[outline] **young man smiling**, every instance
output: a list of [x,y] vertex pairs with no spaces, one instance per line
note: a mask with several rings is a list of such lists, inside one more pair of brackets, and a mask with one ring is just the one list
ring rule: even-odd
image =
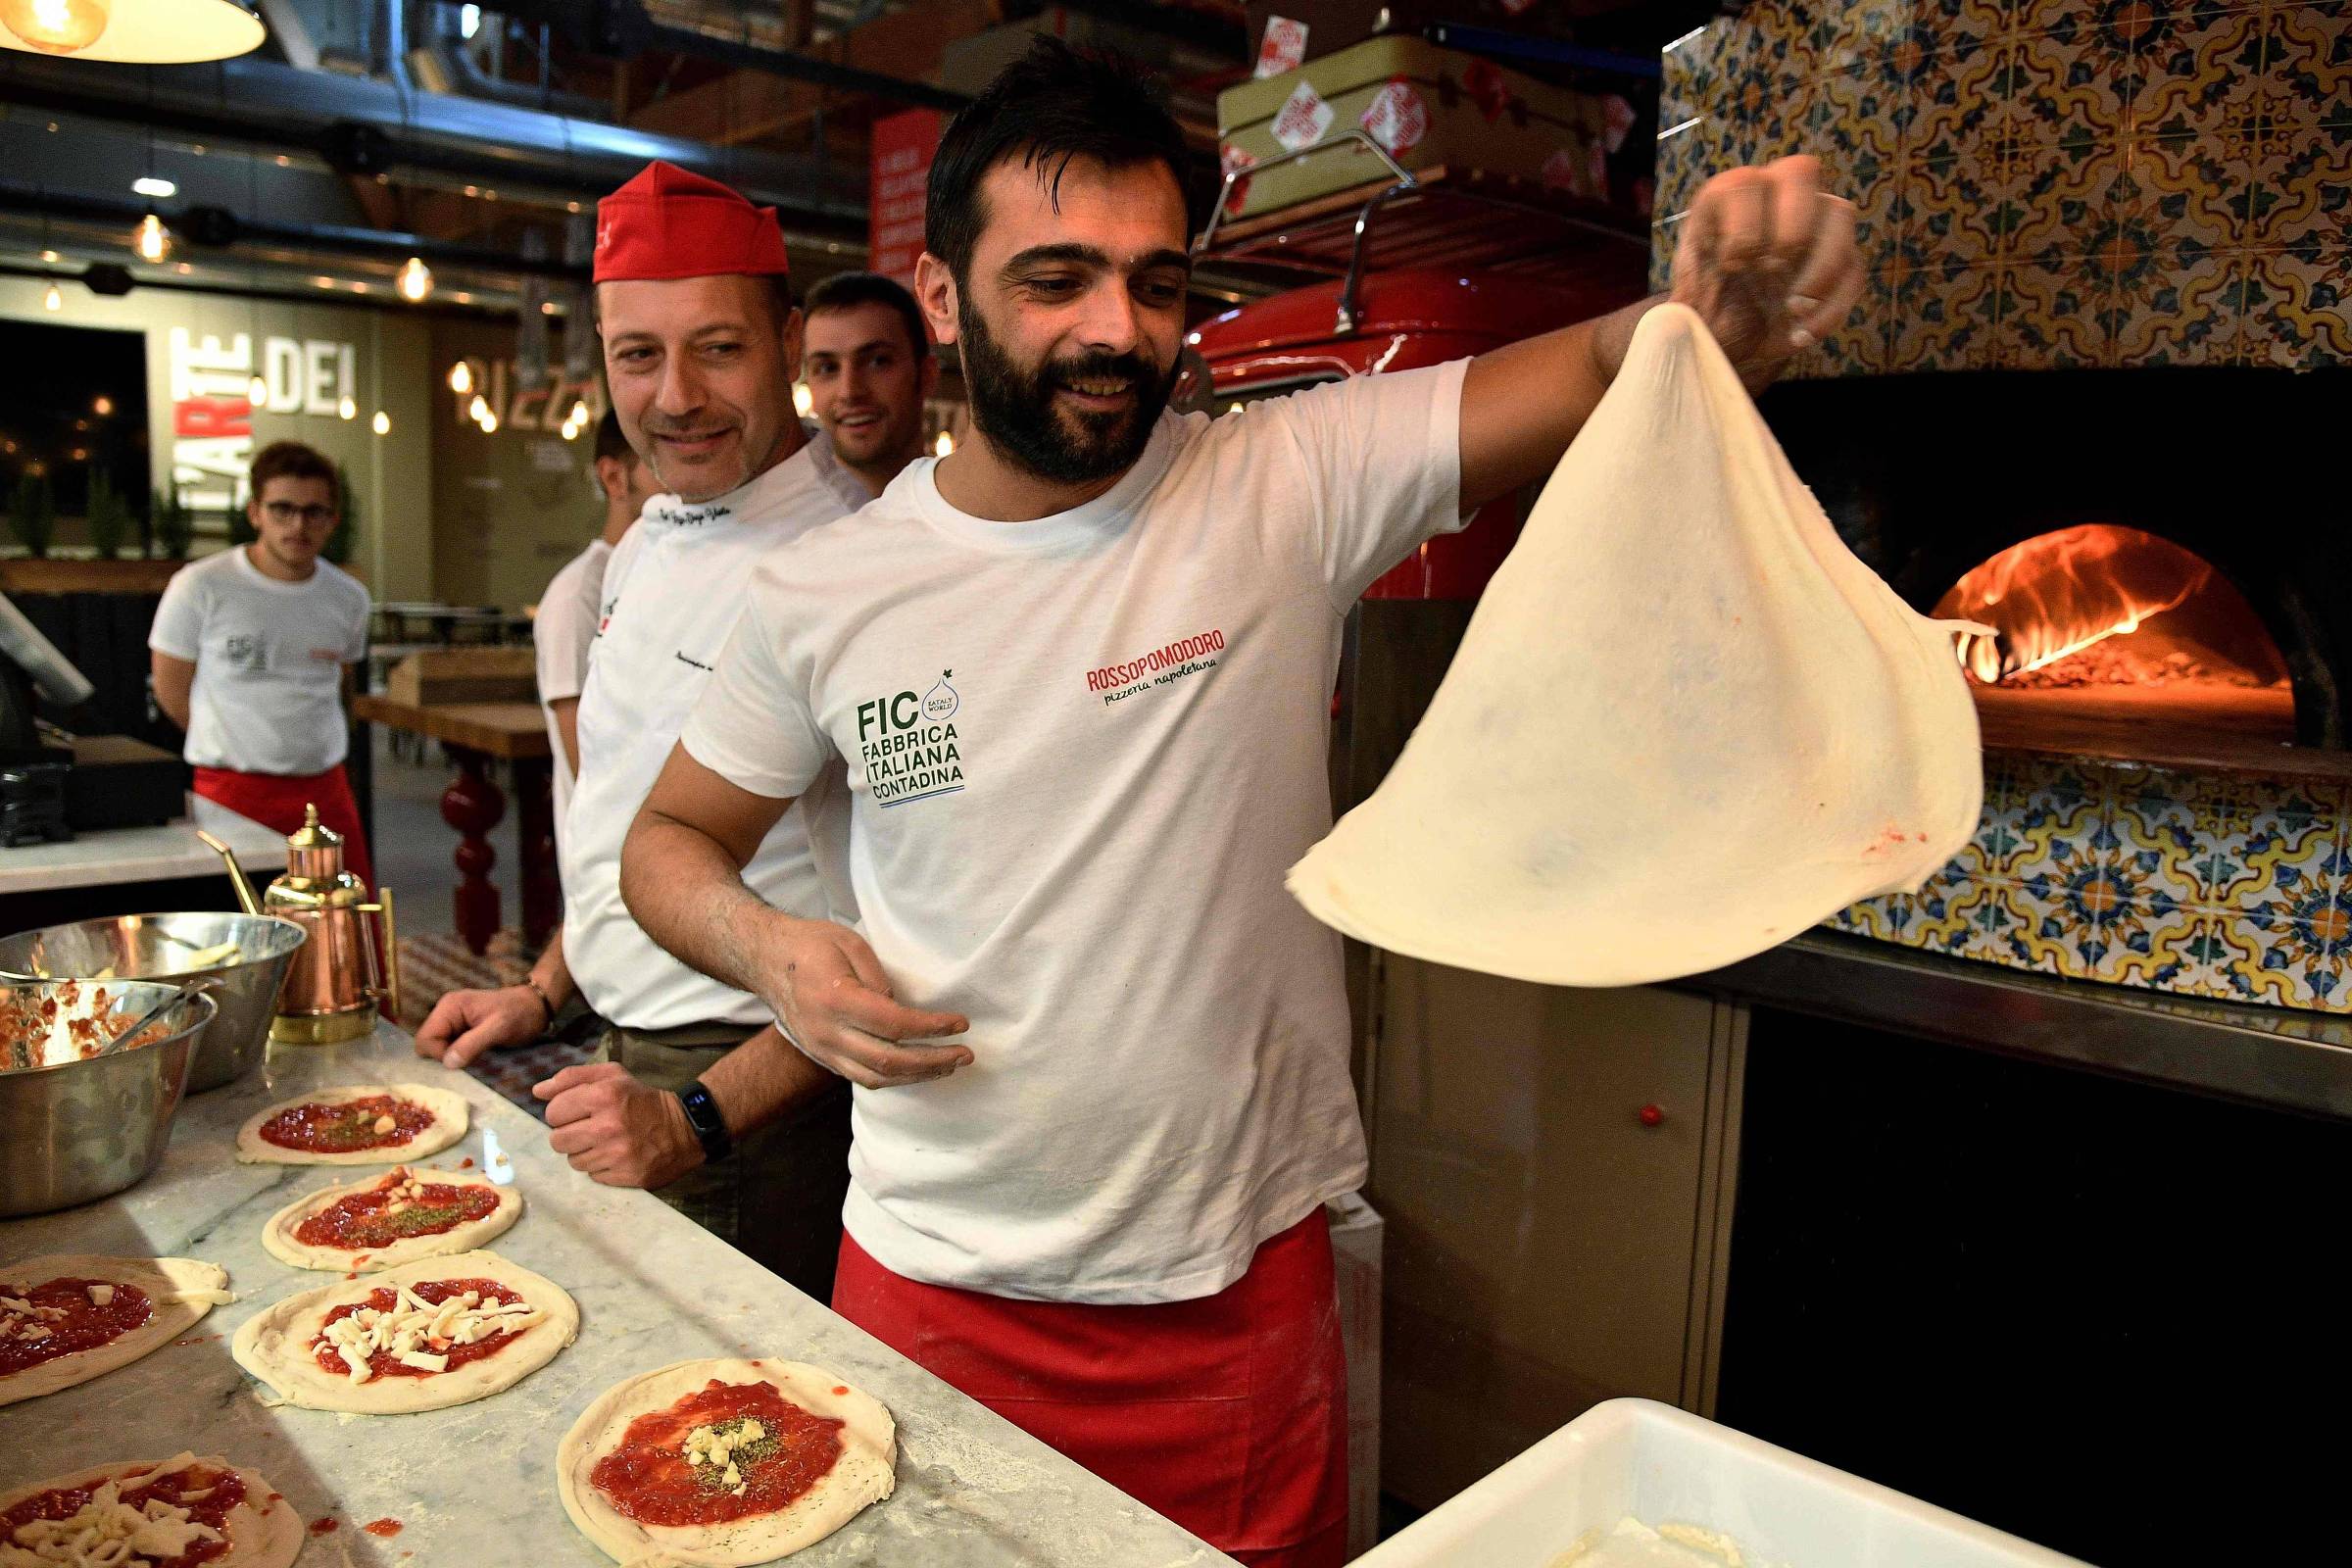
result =
[[194,769],[194,793],[288,835],[303,826],[306,806],[317,805],[321,823],[344,837],[346,866],[365,882],[372,881],[368,848],[345,769],[350,728],[343,705],[349,665],[366,657],[370,601],[365,586],[321,557],[340,519],[339,480],[332,465],[315,449],[289,440],[264,446],[250,465],[247,516],[257,538],[178,570],[168,584],[150,630],[151,674],[158,707],[187,734],[184,757]]
[[918,306],[906,289],[888,277],[867,271],[831,275],[812,288],[807,300],[803,378],[811,390],[813,415],[830,439],[837,460],[876,496],[923,450],[923,410],[937,383],[938,367]]
[[[975,434],[949,459],[913,464],[848,530],[823,528],[764,560],[738,632],[641,813],[622,859],[625,896],[657,941],[769,1001],[801,1049],[859,1084],[837,1310],[1246,1563],[1313,1568],[1340,1562],[1345,1529],[1344,1386],[1325,1201],[1364,1180],[1338,940],[1286,895],[1283,872],[1330,828],[1326,720],[1346,612],[1367,584],[1423,540],[1551,469],[1617,371],[1642,307],[1443,367],[1357,377],[1212,418],[1164,411],[1185,324],[1188,232],[1182,133],[1135,74],[1046,41],[956,118],[933,164],[917,294],[939,339],[959,344]],[[1806,159],[1713,179],[1687,220],[1674,286],[1755,381],[1845,314],[1861,285],[1850,206],[1821,194]],[[849,760],[858,932],[769,908],[735,870],[795,795],[840,759]]]

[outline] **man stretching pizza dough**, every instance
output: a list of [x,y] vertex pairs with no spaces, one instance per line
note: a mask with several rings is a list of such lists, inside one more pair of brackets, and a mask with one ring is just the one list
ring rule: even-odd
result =
[[[1353,377],[1213,418],[1165,411],[1184,326],[1189,266],[1183,135],[1137,74],[1044,40],[952,122],[933,165],[916,294],[939,340],[958,343],[975,433],[949,458],[912,464],[852,528],[819,529],[764,560],[737,633],[640,814],[623,856],[624,895],[654,938],[695,965],[765,997],[802,1050],[859,1084],[836,1310],[1214,1544],[1251,1564],[1336,1565],[1346,1533],[1344,1381],[1325,1200],[1361,1185],[1366,1156],[1350,1084],[1340,939],[1286,895],[1284,871],[1330,829],[1326,721],[1346,612],[1366,585],[1424,540],[1550,470],[1612,380],[1642,306],[1446,366]],[[1684,223],[1672,296],[1693,306],[1752,384],[1845,316],[1862,283],[1849,205],[1819,193],[1811,160],[1789,159],[1712,179]],[[796,796],[847,759],[858,932],[772,906],[737,871]]]

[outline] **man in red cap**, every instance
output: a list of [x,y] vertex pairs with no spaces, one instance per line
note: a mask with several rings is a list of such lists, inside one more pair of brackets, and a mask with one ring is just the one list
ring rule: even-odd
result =
[[[566,922],[524,985],[445,996],[417,1034],[417,1052],[457,1068],[492,1047],[535,1040],[575,990],[608,1024],[603,1062],[561,1071],[535,1090],[547,1103],[552,1147],[598,1182],[649,1188],[819,1298],[829,1290],[847,1175],[848,1097],[845,1084],[782,1041],[763,1003],[683,966],[648,939],[620,902],[617,865],[623,837],[743,609],[755,560],[780,544],[865,506],[869,492],[796,416],[791,394],[803,337],[776,216],[723,185],[659,161],[600,203],[593,276],[608,380],[621,428],[662,488],[610,559],[577,723],[579,766],[561,844]],[[846,845],[846,798],[819,789],[764,836],[746,873],[770,901],[813,917],[854,917],[837,857],[820,869],[818,844]]]

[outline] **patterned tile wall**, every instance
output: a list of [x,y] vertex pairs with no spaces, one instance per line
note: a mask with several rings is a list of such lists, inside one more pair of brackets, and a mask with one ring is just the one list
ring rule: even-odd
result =
[[2208,998],[2352,1013],[2352,825],[2345,784],[2317,785],[2307,780],[2180,772],[1987,753],[1984,817],[1970,845],[1915,893],[1882,897],[1851,906],[1828,922],[1833,928],[1928,951],[2029,970]]
[[2232,4],[2225,0],[1763,0],[1678,42],[1664,56],[1652,272],[1661,285],[1683,212],[1709,172],[1800,150],[1820,157],[1829,182],[1856,202],[1872,285],[1841,335],[1809,354],[1800,374],[2134,365],[2264,365],[2296,368],[2352,362],[2352,3]]

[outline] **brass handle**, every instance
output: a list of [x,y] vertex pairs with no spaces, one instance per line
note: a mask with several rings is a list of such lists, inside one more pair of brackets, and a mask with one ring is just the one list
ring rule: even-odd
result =
[[243,911],[247,914],[257,916],[264,912],[247,878],[229,847],[205,829],[194,829],[196,838],[221,858]]
[[363,949],[371,974],[368,994],[371,1001],[389,1001],[395,1022],[400,1015],[400,963],[397,944],[393,893],[387,888],[378,888],[376,902],[358,905],[357,909],[378,915],[381,923],[365,934]]

